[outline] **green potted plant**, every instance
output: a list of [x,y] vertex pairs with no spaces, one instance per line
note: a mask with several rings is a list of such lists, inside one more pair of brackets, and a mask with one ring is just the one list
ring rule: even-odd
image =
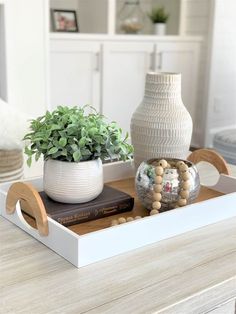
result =
[[102,160],[120,159],[124,161],[132,155],[133,149],[131,145],[127,143],[128,135],[122,140],[122,130],[117,126],[115,122],[108,123],[103,115],[99,114],[93,109],[92,113],[86,114],[86,106],[81,108],[77,107],[70,108],[66,106],[60,106],[52,112],[47,111],[45,115],[31,121],[31,130],[23,139],[29,142],[25,149],[28,158],[27,162],[30,167],[34,155],[36,162],[42,154],[44,157],[44,189],[48,196],[57,201],[68,203],[80,203],[89,201],[97,197],[101,192],[103,188],[103,173]]
[[155,34],[158,35],[165,35],[166,33],[166,23],[169,17],[169,14],[165,11],[164,7],[156,7],[155,9],[154,7],[149,15],[149,19],[150,18],[154,25]]

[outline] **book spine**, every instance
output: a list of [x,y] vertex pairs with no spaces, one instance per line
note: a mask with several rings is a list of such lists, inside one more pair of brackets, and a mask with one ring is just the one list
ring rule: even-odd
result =
[[101,208],[91,208],[93,209],[88,208],[84,210],[79,210],[81,211],[72,213],[74,212],[67,213],[63,215],[51,216],[51,218],[55,220],[59,223],[65,226],[68,226],[77,224],[109,216],[125,212],[130,211],[133,209],[134,201],[134,199],[130,198],[132,199],[125,200],[118,203],[114,203],[110,205],[107,205]]

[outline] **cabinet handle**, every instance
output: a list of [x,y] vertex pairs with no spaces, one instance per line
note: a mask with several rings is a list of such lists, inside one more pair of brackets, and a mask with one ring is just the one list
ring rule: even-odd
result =
[[153,71],[153,58],[154,56],[153,52],[149,54],[148,69],[148,71]]
[[100,72],[100,54],[98,51],[95,55],[95,64],[94,71],[99,72]]
[[158,62],[156,66],[157,70],[162,70],[162,52],[160,52],[155,55],[158,56]]

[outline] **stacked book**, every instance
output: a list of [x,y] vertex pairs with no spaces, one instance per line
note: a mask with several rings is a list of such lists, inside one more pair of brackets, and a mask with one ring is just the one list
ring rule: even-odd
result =
[[[48,216],[64,226],[68,226],[93,220],[109,216],[126,212],[132,210],[134,205],[134,198],[127,194],[119,190],[105,185],[103,190],[101,194],[95,199],[87,203],[73,204],[60,203],[53,200],[48,197],[44,191],[39,193],[41,197],[45,207]],[[31,211],[23,201],[21,205],[23,211],[32,217]]]

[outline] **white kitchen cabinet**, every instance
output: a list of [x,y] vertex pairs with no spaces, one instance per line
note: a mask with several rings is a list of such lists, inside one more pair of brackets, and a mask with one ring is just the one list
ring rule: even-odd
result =
[[[145,76],[148,71],[157,71],[182,72],[182,93],[183,101],[192,116],[195,120],[195,111],[198,106],[197,91],[200,43],[202,39],[174,37],[138,36],[106,36],[98,35],[89,36],[72,34],[68,35],[54,34],[51,38],[50,64],[51,100],[52,109],[61,104],[71,106],[78,105],[91,104],[109,119],[117,122],[124,132],[130,131],[130,123],[132,114],[143,99],[145,84]],[[195,144],[195,132],[193,138]]]
[[89,41],[82,42],[77,40],[51,40],[50,55],[50,81],[51,103],[51,107],[54,108],[59,105],[77,106],[82,106],[86,104],[92,104],[99,111],[101,105],[100,100],[101,62],[100,43]]
[[104,56],[103,79],[103,84],[102,88],[103,94],[103,103],[102,110],[103,114],[111,120],[115,120],[123,130],[125,132],[130,130],[130,122],[132,114],[143,98],[145,79],[145,75],[147,71],[152,70],[152,61],[154,46],[152,43],[128,42],[113,42],[104,44]]
[[178,72],[182,73],[182,95],[183,101],[194,121],[195,114],[198,78],[199,52],[199,43],[174,42],[164,42],[160,41],[155,43],[107,43],[105,46],[103,82],[103,113],[110,118],[116,120],[125,131],[129,131],[131,116],[135,109],[140,103],[143,97],[145,82],[145,76],[146,72],[151,71]]

